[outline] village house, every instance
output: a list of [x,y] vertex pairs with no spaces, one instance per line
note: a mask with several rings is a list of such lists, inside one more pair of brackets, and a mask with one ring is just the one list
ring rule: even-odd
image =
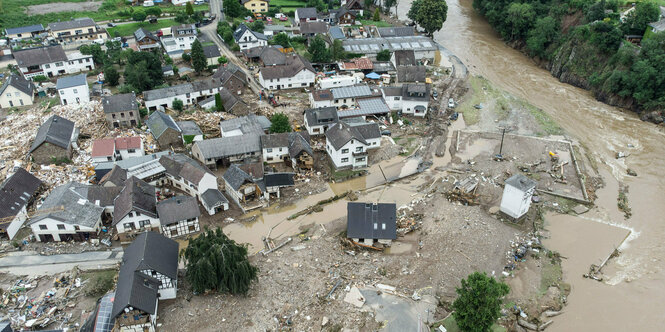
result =
[[75,190],[76,186],[80,185],[73,182],[68,183],[54,188],[28,223],[36,239],[41,242],[62,241],[85,241],[91,238],[97,238],[101,229],[104,208],[88,201],[87,197],[83,196]]
[[191,150],[193,157],[210,168],[216,169],[217,165],[230,165],[228,164],[250,161],[257,161],[261,158],[260,135],[255,133],[245,134],[247,135],[225,137],[208,139],[194,143]]
[[44,122],[40,127],[34,140],[29,152],[33,161],[38,164],[49,164],[62,162],[71,160],[73,151],[72,147],[78,139],[79,130],[75,126],[73,122],[56,115],[53,115]]
[[243,170],[238,165],[232,164],[223,175],[222,178],[224,180],[226,192],[236,204],[240,207],[243,212],[262,207],[265,205],[269,197],[267,190],[264,183],[261,179],[264,174],[256,175],[261,177],[259,179],[255,178]]
[[359,98],[356,101],[356,107],[349,109],[342,109],[338,110],[337,115],[340,120],[344,120],[348,122],[348,119],[353,118],[359,118],[364,121],[368,116],[386,116],[390,113],[390,109],[382,97],[378,96],[377,97]]
[[178,243],[155,232],[145,232],[138,235],[135,239],[124,251],[111,312],[111,317],[114,322],[113,331],[155,331],[157,315],[158,299],[175,299],[177,292],[177,279],[179,251]]
[[165,77],[167,77],[174,76],[175,74],[172,65],[162,66],[162,72]]
[[[218,92],[222,100],[223,111],[233,114],[244,114],[247,112],[248,106],[239,98],[229,90],[224,88]],[[197,104],[202,108],[208,110],[215,109],[217,105],[215,96],[211,96],[201,101]]]
[[259,66],[266,66],[264,67],[279,65],[277,66],[286,64],[286,60],[287,56],[283,50],[284,50],[281,46],[273,45],[269,45],[267,46],[257,47],[245,50],[243,50],[243,54],[247,59],[249,61],[253,62],[258,63]]
[[9,28],[5,29],[5,37],[13,41],[19,41],[23,39],[27,39],[35,37],[40,34],[45,32],[45,29],[42,24],[33,25],[13,28]]
[[363,16],[364,14],[364,0],[342,0],[341,2],[341,6],[353,12],[358,16]]
[[197,27],[193,24],[184,24],[180,25],[171,27],[171,32],[177,43],[179,50],[191,50],[192,44],[196,40],[197,36]]
[[347,202],[347,237],[357,243],[374,247],[377,242],[390,247],[392,241],[396,239],[396,204],[392,203],[375,203]]
[[426,70],[425,66],[399,66],[397,68],[396,83],[426,83]]
[[216,72],[212,75],[213,80],[217,80],[221,85],[223,87],[234,94],[241,94],[245,87],[247,83],[247,76],[244,71],[237,66],[233,64],[227,63],[227,64],[218,68]]
[[32,105],[34,101],[35,91],[35,87],[32,82],[16,74],[11,74],[0,89],[0,108],[5,108]]
[[182,191],[191,196],[200,198],[208,189],[218,189],[217,181],[217,177],[207,169],[191,158],[183,154],[175,154],[160,157],[159,163],[164,169],[164,177],[156,182],[159,184],[167,183],[178,190]]
[[156,192],[154,187],[144,181],[133,176],[125,181],[123,189],[115,200],[112,226],[116,229],[121,241],[126,241],[141,232],[154,230],[159,231],[160,227],[160,223],[156,208]]
[[174,148],[183,148],[183,141],[181,135],[182,131],[181,130],[171,116],[160,111],[155,111],[146,119],[146,124],[151,134],[162,150]]
[[209,45],[203,47],[204,55],[207,60],[207,65],[210,66],[215,66],[219,65],[218,59],[221,57],[221,53],[216,45]]
[[352,11],[345,7],[342,7],[335,12],[335,19],[338,25],[344,26],[355,25],[356,23],[357,15]]
[[61,105],[78,104],[90,102],[90,92],[85,73],[80,75],[62,77],[57,80],[56,88],[60,99]]
[[68,55],[65,53],[61,45],[48,46],[20,50],[13,53],[15,59],[19,70],[27,80],[37,76],[42,76],[51,77],[75,73],[92,70],[95,68],[92,55],[83,55],[79,52],[75,52]]
[[167,108],[172,108],[173,102],[177,99],[182,101],[184,107],[195,104],[209,97],[214,95],[222,90],[222,85],[218,80],[210,79],[206,79],[153,90],[144,91],[143,95],[146,108],[150,111],[159,110],[164,110]]
[[169,238],[173,238],[197,232],[200,230],[198,217],[201,215],[196,197],[182,196],[176,196],[162,201],[157,204],[157,210],[161,225],[161,233]]
[[196,141],[200,141],[204,139],[204,135],[198,125],[193,121],[179,121],[175,123],[181,130],[182,137],[185,144],[189,144]]
[[267,37],[261,33],[255,32],[248,28],[245,24],[241,23],[235,31],[234,30],[233,36],[240,49],[244,50],[267,45]]
[[294,186],[294,173],[269,173],[263,175],[263,182],[265,186],[267,193],[277,198],[280,198],[280,191],[282,188]]
[[287,31],[285,26],[280,24],[275,24],[271,25],[266,25],[264,28],[264,35],[270,39],[276,35],[280,33],[286,33],[286,30]]
[[319,34],[326,34],[328,31],[328,25],[326,22],[318,21],[311,22],[301,22],[299,29],[301,36],[307,38],[311,38]]
[[329,89],[329,93],[325,90],[313,91],[310,95],[310,103],[312,108],[334,107],[343,109],[348,108],[352,108],[356,103],[356,98],[370,97],[374,95],[373,91],[366,85],[357,85],[355,86],[349,86]]
[[254,134],[261,135],[267,133],[271,125],[270,121],[266,116],[250,114],[249,115],[232,119],[219,121],[221,137],[227,137]]
[[306,170],[312,170],[314,165],[314,154],[310,144],[309,135],[303,132],[299,132],[295,135],[289,135],[289,155],[291,162],[291,166],[295,171]]
[[93,163],[97,163],[111,161],[122,160],[145,155],[143,143],[141,137],[137,136],[127,137],[107,138],[95,140],[93,143],[92,151],[91,155]]
[[414,27],[410,26],[405,26],[401,27],[380,27],[376,29],[380,37],[402,37],[415,36],[415,31]]
[[296,167],[307,169],[311,169],[313,165],[313,153],[309,141],[309,135],[305,132],[291,132],[287,133],[280,133],[265,135],[260,137],[262,150],[263,162],[268,163],[276,163],[280,162],[285,163],[296,169]]
[[122,189],[122,187],[107,187],[99,185],[77,183],[73,183],[70,189],[78,193],[81,197],[98,206],[103,208],[103,212],[102,221],[111,220],[114,210],[114,201]]
[[433,60],[439,51],[435,43],[427,36],[417,36],[383,37],[361,38],[348,38],[342,41],[343,47],[347,52],[364,54],[369,57],[375,59],[378,52],[385,50],[392,52],[406,48],[413,50],[417,61],[422,60]]
[[324,134],[327,129],[332,125],[338,122],[337,112],[336,108],[331,106],[331,107],[314,108],[305,110],[304,113],[304,125],[308,132],[310,136],[320,135]]
[[403,114],[407,114],[422,117],[426,115],[429,105],[429,85],[425,84],[405,84],[400,87],[384,87],[382,90],[383,97],[390,109],[399,111]]
[[208,189],[202,194],[201,198],[201,202],[206,211],[209,215],[213,215],[219,212],[224,211],[229,209],[229,202],[227,198],[217,189]]
[[416,66],[417,64],[414,50],[397,50],[392,53],[390,61],[396,69],[401,66]]
[[139,50],[140,51],[151,50],[155,48],[160,48],[161,46],[159,38],[147,30],[143,28],[139,28],[133,33],[135,38],[136,44]]
[[23,225],[28,216],[27,209],[34,199],[42,185],[42,181],[22,168],[18,168],[15,173],[11,174],[7,179],[0,184],[0,238],[12,240],[18,231]]
[[253,13],[263,13],[268,11],[269,7],[269,0],[240,0],[241,4],[247,9],[251,11]]
[[314,85],[316,72],[311,63],[298,54],[293,54],[286,57],[286,63],[283,65],[266,67],[260,68],[259,75],[259,82],[262,87],[268,90],[276,90],[298,88],[309,87]]
[[296,9],[294,16],[295,17],[294,22],[296,26],[300,26],[301,23],[305,22],[309,22],[318,21],[318,14],[316,8],[310,7],[312,8],[300,8]]
[[135,93],[130,93],[116,95],[106,96],[102,96],[102,104],[108,126],[112,129],[115,128],[126,128],[133,127],[139,124],[140,120],[140,116]]
[[76,41],[83,42],[91,42],[95,40],[107,40],[108,35],[105,29],[100,27],[90,18],[75,18],[75,19],[68,21],[49,23],[48,27],[50,36],[60,43]]
[[531,199],[535,191],[537,182],[521,174],[515,174],[506,180],[500,206],[500,211],[505,214],[514,219],[519,219],[527,213],[531,204]]
[[381,140],[381,136],[378,124],[374,123],[353,124],[349,124],[340,121],[328,129],[325,134],[326,138],[326,150],[336,169],[349,168],[363,168],[368,166],[368,150],[380,147]]
[[[130,177],[134,176],[151,184],[156,184],[156,181],[162,178],[165,171],[159,163],[159,159],[163,156],[173,154],[169,149],[168,151],[160,151],[155,153],[137,157],[128,158],[128,159],[99,163],[94,167],[95,177],[101,184],[106,186],[111,185],[124,185],[124,181]],[[113,173],[112,184],[107,182],[109,173]],[[120,168],[124,172],[114,172]]]

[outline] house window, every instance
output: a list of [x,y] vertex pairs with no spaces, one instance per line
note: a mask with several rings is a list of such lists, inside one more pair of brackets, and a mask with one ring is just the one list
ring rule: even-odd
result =
[[65,93],[65,91],[64,90],[60,90],[60,95],[64,95]]
[[[134,153],[135,151],[135,149],[128,149],[128,153]],[[138,212],[137,213],[138,215]]]
[[59,230],[65,230],[65,225],[63,224],[58,224],[57,227]]
[[50,68],[50,64],[45,64],[44,67],[45,69],[49,69]]
[[133,116],[133,112],[129,112],[129,116]]
[[121,114],[120,112],[121,117],[123,117],[124,119],[125,115],[123,111]]
[[133,212],[131,212],[127,215],[130,217],[133,217]]
[[382,230],[386,230],[386,224],[384,223],[382,223],[382,228],[381,226]]
[[343,154],[347,154],[349,151],[349,149],[342,149],[341,153]]
[[268,148],[266,149],[268,153],[271,153],[272,152],[272,148]]
[[135,229],[135,224],[133,223],[126,223],[123,226],[125,231],[126,230],[131,230]]
[[115,119],[116,118],[116,114],[114,113],[110,115],[113,117],[111,118]]
[[267,161],[272,161],[273,159],[273,157],[267,157]]
[[73,89],[74,94],[75,93],[78,93],[77,89]]
[[377,230],[378,228],[378,224],[376,223],[373,224],[374,230]]
[[77,225],[75,226],[74,227],[75,231],[80,231],[80,227]]
[[279,152],[282,152],[282,148],[279,148]]
[[139,222],[139,226],[142,227],[149,226],[150,224],[150,220],[140,220]]
[[362,152],[363,151],[363,147],[361,145],[360,147],[356,147],[356,152]]
[[141,215],[140,212],[137,211],[136,214],[136,216],[140,216]]
[[376,142],[372,142],[372,145],[376,145],[377,143]]
[[342,157],[341,162],[344,163],[348,162],[348,158],[343,158]]
[[63,62],[57,62],[56,65],[56,67],[62,67],[63,66]]
[[361,158],[356,158],[356,162],[362,162],[366,159],[363,157],[359,157]]
[[47,226],[45,225],[39,225],[39,229],[42,230],[47,230]]

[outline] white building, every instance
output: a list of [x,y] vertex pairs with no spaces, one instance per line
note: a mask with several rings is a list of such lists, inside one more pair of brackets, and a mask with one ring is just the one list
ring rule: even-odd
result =
[[430,98],[429,95],[430,87],[426,84],[405,84],[400,87],[384,87],[382,90],[383,97],[386,103],[391,110],[400,111],[405,115],[411,115],[419,117],[423,117],[426,115],[429,105]]
[[134,157],[146,155],[145,154],[143,143],[139,136],[135,136],[131,137],[123,137],[99,139],[94,141],[91,155],[93,163],[98,163],[110,161],[123,160]]
[[528,212],[531,203],[531,199],[535,191],[536,183],[535,181],[521,174],[516,174],[506,180],[500,207],[501,212],[515,219],[518,219]]
[[259,82],[264,89],[271,90],[301,88],[313,86],[316,76],[316,72],[309,62],[299,55],[295,54],[286,57],[286,64],[260,68],[259,76]]
[[318,80],[318,85],[320,89],[327,89],[339,87],[352,86],[357,84],[361,82],[360,76],[354,75],[355,76],[345,75],[340,76],[334,76],[323,78]]
[[88,103],[90,100],[90,93],[85,73],[73,76],[63,77],[57,80],[56,88],[60,97],[61,105],[77,104]]
[[356,85],[354,86],[350,86],[334,88],[327,90],[317,90],[310,93],[310,101],[312,108],[319,108],[332,106],[338,108],[351,108],[355,106],[357,98],[370,97],[375,93],[366,85]]
[[0,221],[0,236],[6,236],[9,240],[13,239],[17,232],[22,227],[28,216],[27,211],[28,206],[36,195],[42,182],[33,175],[22,168],[18,168],[17,171],[0,184]]
[[33,104],[35,92],[35,85],[31,82],[18,75],[12,74],[0,88],[0,108],[4,108],[24,106]]
[[14,57],[16,60],[19,70],[27,80],[36,76],[41,76],[52,77],[92,70],[95,68],[92,55],[84,55],[79,52],[74,52],[66,55],[60,44],[53,46],[49,46],[22,50],[13,52]]
[[173,101],[176,99],[182,100],[184,106],[192,105],[220,92],[223,88],[219,81],[211,79],[207,79],[163,88],[143,92],[146,108],[151,111],[161,109],[172,108]]
[[217,178],[211,172],[191,158],[181,154],[167,156],[163,156],[158,160],[165,171],[165,177],[162,181],[167,181],[170,185],[194,197],[202,198],[203,193],[210,189],[218,189]]
[[155,188],[144,181],[133,176],[126,180],[123,189],[115,200],[114,205],[113,221],[112,224],[123,242],[144,231],[159,230],[161,226],[156,209],[156,201]]
[[196,197],[182,196],[176,196],[157,203],[157,212],[160,217],[161,227],[161,233],[169,238],[173,238],[197,232],[200,230],[198,217],[201,215]]
[[363,168],[368,166],[368,150],[380,147],[381,140],[381,136],[378,124],[372,123],[355,124],[351,125],[341,121],[327,129],[325,134],[326,138],[326,150],[336,169],[345,168]]
[[261,33],[256,32],[251,30],[244,24],[240,24],[236,30],[233,34],[235,40],[241,50],[251,49],[252,48],[266,46],[267,44],[267,37]]
[[323,108],[317,108],[309,109],[305,110],[304,115],[304,125],[308,132],[310,136],[321,135],[325,133],[328,128],[338,122],[338,115],[337,111],[335,107],[325,107]]

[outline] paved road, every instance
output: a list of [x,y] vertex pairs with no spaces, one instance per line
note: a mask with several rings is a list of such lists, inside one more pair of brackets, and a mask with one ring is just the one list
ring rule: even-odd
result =
[[49,274],[54,274],[71,270],[74,266],[78,266],[83,270],[92,269],[109,268],[114,266],[121,260],[123,253],[122,248],[114,248],[116,249],[105,251],[98,251],[86,252],[78,254],[67,254],[44,256],[34,252],[14,252],[0,258],[0,272],[10,273],[16,275],[28,275],[33,276]]

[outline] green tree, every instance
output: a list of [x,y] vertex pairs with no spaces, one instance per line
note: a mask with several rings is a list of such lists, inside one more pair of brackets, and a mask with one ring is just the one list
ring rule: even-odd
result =
[[228,60],[225,56],[220,56],[217,60],[217,62],[221,65],[225,64],[229,61]]
[[220,94],[216,92],[215,97],[215,108],[217,112],[223,112],[225,111],[222,99]]
[[317,35],[310,43],[308,50],[312,57],[312,62],[319,63],[326,63],[330,62],[331,58],[330,53],[326,46],[326,43],[320,35]]
[[263,33],[265,29],[265,25],[263,21],[261,20],[257,20],[250,24],[250,29],[256,32]]
[[448,8],[445,0],[414,0],[408,13],[407,12],[407,17],[425,29],[426,33],[430,36],[435,32],[441,29],[447,17],[447,10]]
[[643,35],[649,23],[657,21],[660,17],[660,11],[659,7],[655,2],[649,1],[639,1],[635,6],[635,10],[632,11],[626,16],[625,21],[621,28],[625,34],[639,35]]
[[211,290],[223,293],[240,294],[245,295],[249,290],[251,282],[257,279],[258,268],[250,264],[247,254],[247,247],[236,243],[225,235],[219,227],[215,231],[207,230],[197,237],[189,240],[187,248],[182,250],[180,254],[185,259],[186,277],[195,292],[200,293]]
[[188,62],[188,63],[191,62],[191,54],[189,53],[183,53],[181,57],[182,57],[183,61]]
[[50,80],[45,76],[43,75],[37,75],[32,78],[33,82],[41,83],[42,82],[46,82]]
[[279,33],[273,37],[270,41],[272,45],[281,45],[281,46],[286,48],[291,47],[290,39],[288,35],[287,34],[282,32],[283,33]]
[[202,44],[197,38],[192,45],[192,49],[191,53],[192,63],[195,71],[200,74],[204,70],[206,69],[207,65],[207,60],[204,53]]
[[374,12],[372,20],[376,22],[380,21],[380,9],[377,7]]
[[599,21],[592,24],[590,29],[591,35],[589,39],[591,43],[595,45],[602,51],[607,54],[614,54],[620,46],[623,39],[623,34],[620,29],[611,23],[603,21]]
[[94,64],[103,65],[106,59],[106,53],[102,50],[100,45],[98,44],[89,44],[87,45],[82,45],[79,50],[83,54],[88,55],[92,55],[93,57]]
[[185,12],[188,16],[192,16],[194,13],[194,11],[193,6],[191,2],[188,2],[186,3]]
[[454,302],[452,307],[454,311],[453,315],[457,324],[462,331],[485,332],[490,331],[491,327],[499,317],[501,310],[502,298],[509,293],[509,287],[505,284],[501,282],[497,282],[494,278],[488,276],[484,273],[474,272],[468,276],[466,280],[461,280],[461,287],[456,289],[458,297]]
[[187,23],[190,19],[190,17],[185,13],[181,11],[176,14],[175,19],[176,22],[183,24]]
[[389,50],[388,49],[384,49],[378,52],[376,57],[377,59],[377,61],[389,61],[391,56],[391,54]]
[[344,50],[342,41],[340,40],[334,40],[333,43],[332,47],[330,49],[331,58],[333,61],[338,60],[343,60],[347,58],[347,52]]
[[179,111],[182,111],[184,106],[183,101],[177,98],[175,98],[172,103],[172,108]]
[[104,73],[105,83],[109,84],[111,86],[116,86],[118,85],[120,76],[117,70],[111,66],[109,66],[104,69]]
[[155,6],[145,9],[147,10],[145,11],[147,15],[151,15],[156,17],[160,17],[162,13],[162,11],[159,7]]
[[293,130],[292,129],[290,125],[288,117],[285,114],[281,113],[277,113],[270,118],[271,122],[270,133],[279,133],[290,132]]
[[152,89],[156,86],[163,84],[163,76],[161,60],[159,55],[151,52],[129,52],[127,58],[127,65],[124,72],[125,83],[133,86],[137,93]]
[[508,8],[506,12],[506,22],[508,27],[509,35],[507,36],[503,36],[511,40],[516,40],[525,38],[535,18],[535,12],[531,4],[527,3],[521,3],[513,2]]
[[133,20],[138,22],[142,22],[146,19],[147,15],[144,11],[141,10],[137,10],[132,13],[132,18]]
[[389,13],[391,8],[395,6],[397,4],[397,0],[384,0],[383,3],[384,7],[384,11],[387,13]]
[[547,16],[548,17],[541,18],[537,20],[533,28],[529,32],[526,42],[528,51],[533,55],[544,57],[546,48],[558,38],[559,34],[559,29],[558,22],[553,17]]
[[223,4],[224,10],[224,14],[230,18],[236,18],[243,17],[248,12],[246,8],[242,5],[241,5],[239,1],[224,1]]
[[314,7],[316,8],[318,12],[325,12],[328,8],[328,7],[327,3],[322,0],[307,0],[307,7]]

